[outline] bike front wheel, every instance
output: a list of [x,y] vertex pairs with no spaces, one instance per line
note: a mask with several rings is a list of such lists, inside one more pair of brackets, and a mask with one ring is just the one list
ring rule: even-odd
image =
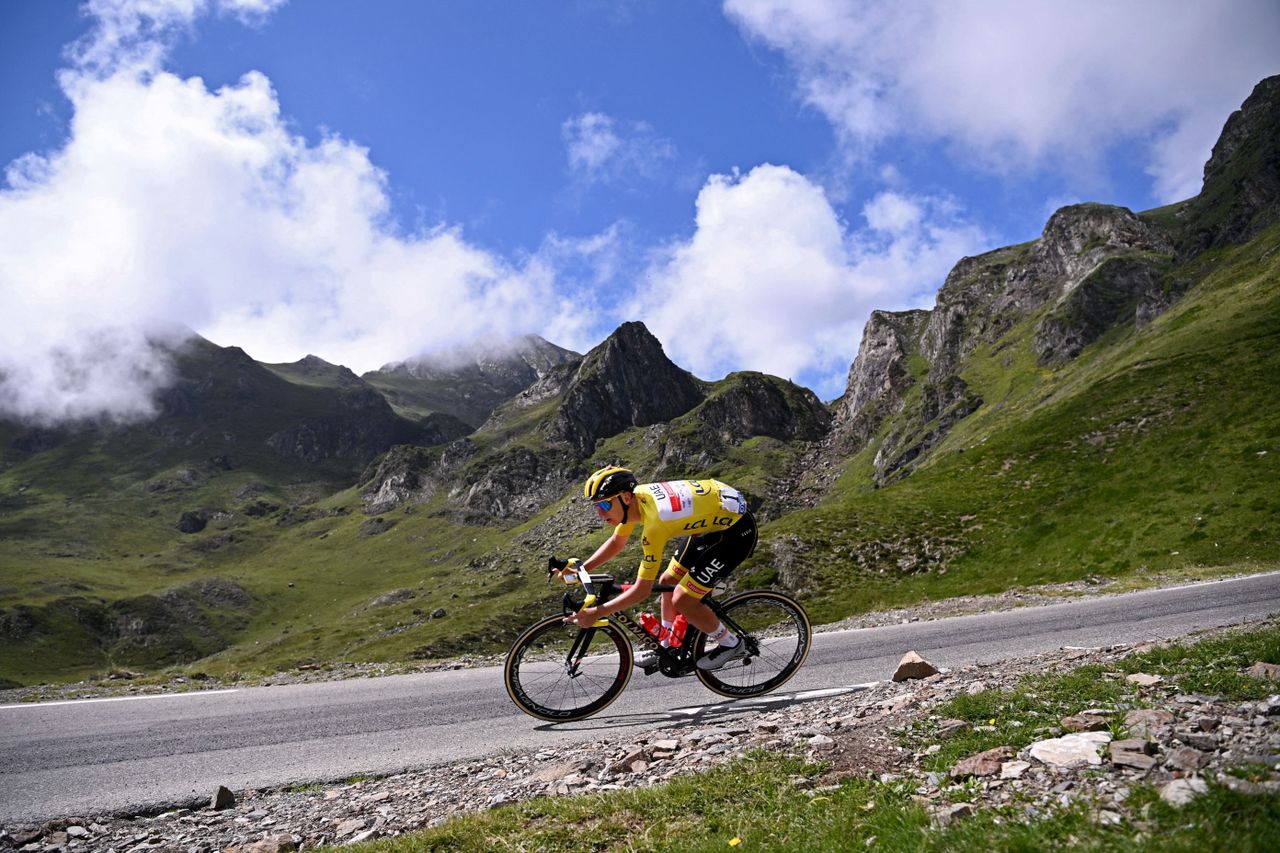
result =
[[610,704],[627,687],[633,667],[633,651],[629,639],[614,623],[583,629],[557,615],[548,617],[532,625],[512,644],[504,669],[504,682],[510,698],[522,711],[536,718],[554,722],[578,720],[595,714]]
[[[747,645],[747,656],[731,661],[717,670],[696,670],[697,677],[709,689],[722,695],[736,698],[757,696],[776,689],[790,679],[805,661],[811,645],[811,626],[804,608],[792,598],[776,591],[756,590],[742,593],[727,600],[720,607],[722,621]],[[701,657],[708,641],[706,635],[700,633],[695,643],[696,657]]]

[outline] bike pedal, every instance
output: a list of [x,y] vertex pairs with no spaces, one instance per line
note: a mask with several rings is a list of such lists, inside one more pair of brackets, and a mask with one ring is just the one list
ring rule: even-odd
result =
[[655,674],[659,669],[659,664],[655,662],[655,663],[649,666],[640,668],[644,675],[649,676]]

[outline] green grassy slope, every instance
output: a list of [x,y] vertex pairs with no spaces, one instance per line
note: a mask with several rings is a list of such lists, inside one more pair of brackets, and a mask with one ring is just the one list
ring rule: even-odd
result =
[[776,572],[781,554],[794,565],[786,579],[810,592],[810,604],[821,619],[927,597],[995,591],[1017,584],[1158,571],[1189,565],[1274,564],[1280,537],[1280,273],[1280,228],[1272,228],[1247,245],[1210,252],[1188,271],[1200,281],[1186,297],[1142,331],[1122,327],[1085,350],[1079,360],[1055,371],[1037,367],[1028,345],[1035,316],[969,360],[960,373],[987,403],[960,423],[914,475],[876,491],[870,485],[869,459],[875,445],[855,459],[829,499],[816,509],[793,514],[766,528],[767,546],[755,560],[760,581]]

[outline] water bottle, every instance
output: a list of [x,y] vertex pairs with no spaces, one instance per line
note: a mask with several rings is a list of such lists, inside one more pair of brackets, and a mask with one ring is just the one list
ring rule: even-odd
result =
[[643,628],[656,639],[661,639],[663,628],[660,621],[652,613],[645,612],[640,615],[639,620]]
[[679,648],[682,644],[687,628],[687,619],[683,614],[679,614],[675,619],[670,632],[670,646],[674,648]]

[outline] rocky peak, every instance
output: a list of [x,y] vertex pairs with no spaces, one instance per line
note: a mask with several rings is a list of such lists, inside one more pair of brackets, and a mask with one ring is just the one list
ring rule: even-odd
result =
[[960,361],[980,343],[996,341],[1019,322],[1047,305],[1062,300],[1105,263],[1118,257],[1150,259],[1154,265],[1174,251],[1172,239],[1160,226],[1122,207],[1090,203],[1063,207],[1050,218],[1039,240],[961,260],[947,277],[922,338],[921,351],[931,366],[930,381],[943,382],[957,370]]
[[1167,253],[1172,251],[1172,241],[1162,230],[1123,207],[1092,203],[1066,206],[1051,216],[1035,248],[1032,265],[1041,276],[1061,278],[1066,289],[1073,286],[1104,257],[1125,252],[1144,252]]
[[289,381],[303,384],[324,385],[341,388],[368,387],[354,372],[345,366],[332,364],[317,356],[309,354],[294,363],[270,364],[263,365],[275,374]]
[[812,441],[823,437],[829,425],[832,416],[812,391],[782,379],[755,372],[740,372],[729,375],[715,392],[701,406],[694,415],[702,423],[715,430],[729,443],[737,443],[756,436],[766,436],[786,441]]
[[884,418],[900,410],[905,389],[913,382],[908,362],[910,354],[919,353],[919,340],[931,314],[925,310],[894,312],[872,311],[865,327],[858,353],[850,369],[845,394],[836,401],[834,426],[837,433],[848,433],[864,441],[876,430]]
[[[544,377],[496,409],[475,435],[477,440],[460,439],[442,448],[439,458],[417,455],[410,466],[396,456],[385,467],[369,470],[363,495],[368,506],[382,509],[408,499],[423,500],[445,488],[449,517],[467,524],[518,523],[562,496],[569,482],[581,475],[582,459],[593,451],[597,441],[635,426],[646,426],[676,418],[696,406],[704,397],[703,384],[668,360],[660,344],[640,322],[626,323],[582,359],[552,366]],[[546,443],[527,441],[533,434],[540,434]]]
[[1227,175],[1233,162],[1250,148],[1276,148],[1275,124],[1280,106],[1280,74],[1265,79],[1258,83],[1240,109],[1231,113],[1204,169],[1204,180],[1206,184]]
[[633,426],[645,426],[677,417],[687,412],[704,399],[703,384],[669,360],[659,342],[642,323],[633,321],[622,325],[583,359],[567,382],[562,402],[546,433],[551,441],[568,445],[583,454],[591,453],[597,440],[613,435]]
[[[1043,364],[1060,363],[1080,355],[1082,348],[1125,319],[1140,321],[1167,307],[1168,288],[1161,286],[1174,243],[1161,226],[1122,207],[1098,204],[1078,204],[1062,208],[1049,219],[1039,240],[960,260],[946,278],[932,311],[872,312],[850,374],[846,393],[835,403],[835,419],[829,451],[840,453],[858,450],[872,440],[886,420],[896,418],[876,454],[877,482],[905,473],[944,438],[954,424],[978,409],[983,402],[958,375],[966,358],[982,343],[994,344],[1020,322],[1049,309],[1037,327],[1033,346]],[[907,391],[917,381],[924,382],[916,403],[907,411]]]
[[1211,247],[1247,241],[1263,229],[1280,220],[1280,79],[1279,75],[1262,80],[1239,109],[1229,117],[1204,169],[1204,184],[1200,194],[1188,202],[1179,215],[1187,221],[1179,248],[1185,256]]

